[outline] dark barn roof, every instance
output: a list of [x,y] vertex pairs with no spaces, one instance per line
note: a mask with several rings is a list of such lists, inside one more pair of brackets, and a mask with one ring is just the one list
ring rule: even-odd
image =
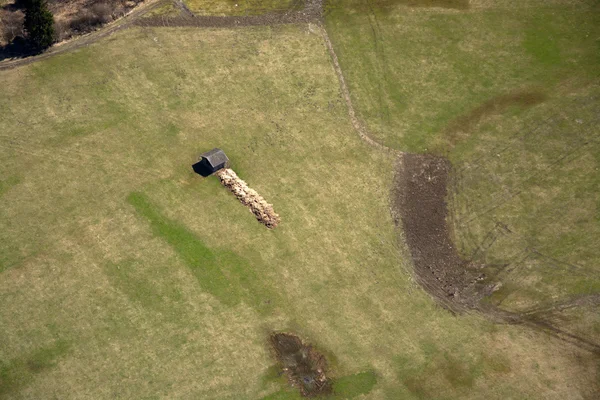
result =
[[195,172],[205,177],[211,175],[219,170],[228,166],[229,160],[224,151],[218,148],[216,148],[202,154],[199,162],[193,165],[193,168]]
[[216,168],[220,166],[224,166],[229,160],[224,151],[218,148],[215,148],[201,155],[201,159],[206,159],[208,163],[211,167]]

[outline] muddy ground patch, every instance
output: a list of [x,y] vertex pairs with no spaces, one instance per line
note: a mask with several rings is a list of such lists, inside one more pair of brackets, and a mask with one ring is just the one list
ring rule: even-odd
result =
[[326,375],[327,362],[324,356],[317,351],[312,345],[305,343],[297,336],[289,333],[272,333],[269,338],[269,343],[280,366],[283,372],[287,377],[290,385],[298,389],[303,396],[310,397],[321,395],[326,395],[332,393],[332,382]]
[[454,311],[474,307],[489,289],[481,283],[485,278],[481,270],[483,266],[475,264],[461,258],[451,238],[446,219],[448,213],[446,201],[447,187],[451,165],[447,159],[431,155],[405,154],[399,159],[392,196],[395,223],[402,226],[407,244],[410,250],[414,265],[416,277],[421,285],[446,307]]

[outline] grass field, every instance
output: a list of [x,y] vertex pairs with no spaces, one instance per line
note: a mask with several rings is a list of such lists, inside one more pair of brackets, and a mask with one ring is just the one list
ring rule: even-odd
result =
[[151,10],[144,15],[145,18],[160,17],[175,17],[181,14],[181,10],[176,7],[175,3],[171,2],[166,3],[161,5]]
[[[494,324],[478,315],[453,316],[441,308],[412,280],[410,259],[390,216],[390,187],[396,161],[361,142],[352,127],[323,38],[303,25],[240,29],[130,28],[81,50],[0,73],[0,178],[0,397],[10,399],[39,398],[191,398],[222,399],[299,398],[280,376],[266,341],[273,330],[292,330],[328,356],[337,398],[410,399],[594,398],[597,390],[598,357],[525,327]],[[199,153],[218,146],[226,151],[236,172],[272,204],[283,220],[277,230],[267,230],[213,178],[203,179],[190,170]],[[361,96],[359,83],[350,72],[350,86]],[[341,62],[352,70],[350,59],[342,50]],[[347,34],[334,28],[336,45]]]
[[[448,150],[446,143],[440,143],[440,133],[457,117],[465,115],[492,98],[517,91],[541,91],[548,96],[560,96],[567,82],[572,86],[581,85],[596,79],[599,59],[597,39],[599,22],[598,3],[592,0],[568,1],[514,0],[488,1],[483,0],[463,1],[361,0],[330,0],[327,21],[357,106],[373,135],[387,145],[398,149],[419,152]],[[404,7],[406,3],[424,5],[416,8]],[[430,4],[452,6],[431,8],[423,6]],[[469,8],[462,9],[469,2]]]
[[[386,145],[407,151],[432,153],[448,157],[454,165],[454,182],[449,200],[452,206],[451,219],[457,244],[464,257],[486,265],[491,282],[502,282],[502,287],[488,300],[505,309],[519,312],[545,308],[580,296],[600,293],[600,249],[594,244],[600,236],[599,202],[600,133],[598,116],[600,88],[598,40],[600,23],[598,1],[530,1],[525,2],[503,1],[440,2],[414,1],[422,7],[404,7],[405,1],[330,2],[327,22],[359,112],[376,138]],[[596,341],[600,336],[596,308],[576,315],[550,315],[550,319],[575,332]]]
[[295,7],[297,8],[303,6],[303,0],[184,0],[189,9],[198,15],[256,15],[276,11],[285,11]]

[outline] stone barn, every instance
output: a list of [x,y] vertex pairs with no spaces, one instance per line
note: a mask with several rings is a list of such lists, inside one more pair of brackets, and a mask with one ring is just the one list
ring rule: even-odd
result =
[[205,177],[213,174],[221,169],[228,168],[229,160],[224,151],[218,148],[215,148],[205,153],[201,154],[199,162],[193,165],[193,168],[195,172]]

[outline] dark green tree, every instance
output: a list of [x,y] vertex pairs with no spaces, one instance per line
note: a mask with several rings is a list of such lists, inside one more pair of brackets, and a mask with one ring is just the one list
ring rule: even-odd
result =
[[51,46],[54,40],[54,22],[52,13],[49,10],[46,0],[25,0],[25,14],[24,25],[25,29],[28,34],[28,39],[36,49],[43,50]]

